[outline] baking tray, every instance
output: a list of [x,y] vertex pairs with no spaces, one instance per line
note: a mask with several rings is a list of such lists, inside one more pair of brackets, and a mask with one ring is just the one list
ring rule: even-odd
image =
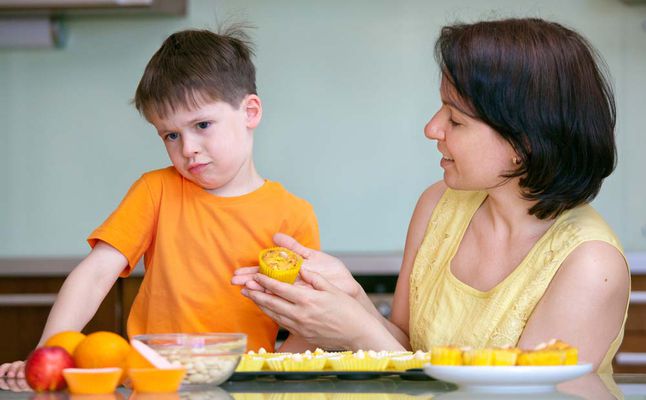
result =
[[267,377],[272,377],[279,380],[309,380],[323,378],[334,378],[346,380],[359,380],[376,379],[387,376],[398,376],[402,379],[411,380],[434,380],[421,369],[410,369],[405,371],[310,371],[281,372],[271,371],[236,372],[231,376],[230,381],[244,381]]

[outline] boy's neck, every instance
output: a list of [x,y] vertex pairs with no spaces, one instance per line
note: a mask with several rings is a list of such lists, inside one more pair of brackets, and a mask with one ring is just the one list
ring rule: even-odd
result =
[[221,197],[234,197],[246,195],[257,190],[264,185],[265,181],[259,174],[255,168],[255,164],[251,163],[248,165],[243,166],[233,179],[221,187],[213,189],[203,189],[206,191],[214,195]]

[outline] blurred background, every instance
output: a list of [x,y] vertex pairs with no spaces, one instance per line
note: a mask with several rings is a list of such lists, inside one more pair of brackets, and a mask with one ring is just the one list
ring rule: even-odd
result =
[[184,28],[214,28],[227,21],[245,21],[257,27],[249,31],[255,43],[258,89],[266,112],[256,135],[255,154],[260,173],[312,202],[319,218],[323,248],[333,252],[396,252],[402,250],[409,218],[420,192],[443,176],[435,144],[424,138],[422,128],[439,106],[439,73],[433,57],[433,45],[441,26],[458,21],[468,22],[484,18],[535,16],[558,21],[583,33],[606,59],[617,95],[619,161],[616,172],[608,179],[594,205],[618,233],[627,251],[646,251],[646,140],[640,140],[646,125],[646,30],[646,4],[628,4],[619,0],[520,1],[338,0],[325,1],[189,0],[186,15],[170,16],[122,13],[118,15],[65,15],[62,22],[67,36],[61,49],[0,49],[0,189],[0,257],[79,256],[89,251],[84,238],[111,213],[132,183],[145,171],[170,165],[161,140],[130,103],[146,63],[168,34]]
[[[593,204],[618,234],[636,271],[646,272],[646,142],[643,138],[646,119],[646,1],[596,0],[450,0],[328,0],[324,1],[264,0],[155,0],[174,10],[167,14],[160,12],[97,11],[88,6],[78,12],[57,11],[59,35],[49,49],[6,44],[0,53],[0,275],[62,275],[90,250],[84,238],[112,212],[133,182],[144,172],[170,165],[161,140],[130,103],[146,62],[170,33],[187,28],[216,29],[221,23],[244,21],[256,27],[249,32],[256,46],[257,84],[264,107],[264,119],[255,134],[255,159],[262,176],[282,182],[288,190],[312,202],[319,219],[323,249],[344,257],[356,275],[366,275],[365,285],[375,285],[375,293],[392,291],[410,216],[420,192],[443,176],[434,142],[426,140],[421,130],[439,106],[439,74],[432,47],[442,25],[502,17],[539,17],[557,21],[584,34],[607,61],[616,95],[618,115],[617,136],[619,164]],[[20,8],[33,0],[14,1],[0,0],[0,16],[31,15]],[[8,41],[12,29],[2,28],[0,36]],[[38,290],[27,286],[12,291],[24,293]]]

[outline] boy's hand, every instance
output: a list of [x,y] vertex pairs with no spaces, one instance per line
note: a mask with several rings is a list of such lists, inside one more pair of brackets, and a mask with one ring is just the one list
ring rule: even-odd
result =
[[[277,233],[273,238],[275,244],[293,251],[305,258],[301,268],[302,269],[315,272],[319,274],[332,284],[345,293],[354,298],[356,298],[362,291],[361,287],[352,276],[346,267],[339,259],[325,253],[305,247],[290,236],[282,233]],[[254,281],[254,276],[258,271],[258,267],[244,267],[236,270],[232,279],[232,283],[236,285],[245,286],[249,289],[254,290],[264,291],[264,288]],[[302,280],[300,274],[294,285],[311,286],[310,284]]]
[[26,363],[23,361],[16,361],[12,363],[5,363],[0,366],[0,378],[4,377],[9,378],[25,378],[24,368]]

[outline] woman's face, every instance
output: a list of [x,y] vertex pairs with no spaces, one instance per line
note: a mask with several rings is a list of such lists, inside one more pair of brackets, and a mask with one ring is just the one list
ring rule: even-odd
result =
[[476,117],[467,114],[465,102],[460,99],[452,85],[443,78],[441,86],[442,106],[426,125],[424,131],[427,138],[437,141],[438,150],[442,155],[440,165],[444,170],[444,181],[451,188],[461,190],[484,190],[501,185],[506,180],[501,175],[509,172],[517,167],[513,161],[516,154],[511,145],[496,131]]

